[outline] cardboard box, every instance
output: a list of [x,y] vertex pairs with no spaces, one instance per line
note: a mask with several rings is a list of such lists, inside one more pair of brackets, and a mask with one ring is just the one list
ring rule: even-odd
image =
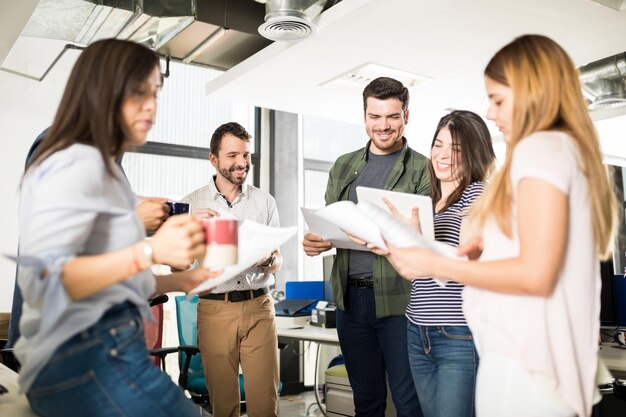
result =
[[310,324],[315,326],[329,328],[336,328],[336,309],[332,308],[322,308],[324,309],[317,308],[313,308],[311,315],[311,320]]

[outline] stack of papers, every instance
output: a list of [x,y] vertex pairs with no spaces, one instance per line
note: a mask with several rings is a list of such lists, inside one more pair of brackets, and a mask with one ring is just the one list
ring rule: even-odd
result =
[[[417,247],[427,249],[451,259],[467,260],[467,258],[456,255],[457,248],[441,242],[434,240],[434,235],[432,215],[432,206],[428,197],[421,196],[413,201],[419,209],[420,225],[423,233],[419,233],[414,229],[392,215],[382,201],[382,197],[377,193],[366,193],[373,196],[378,195],[380,201],[369,201],[365,198],[361,198],[359,191],[362,187],[358,187],[359,203],[355,204],[350,201],[340,201],[316,210],[301,208],[305,220],[311,233],[321,236],[325,240],[331,241],[335,247],[339,248],[357,250],[368,250],[365,246],[359,245],[350,240],[348,234],[374,245],[383,250],[387,250],[386,241],[397,247]],[[385,197],[389,199],[392,204],[396,205],[393,192],[385,191]],[[406,208],[402,214],[408,217],[412,208],[408,207],[408,215]],[[444,286],[444,282],[434,279],[439,285]],[[415,197],[409,193],[405,195]]]
[[368,202],[360,202],[356,204],[350,201],[340,201],[317,210],[301,208],[303,215],[311,233],[321,236],[325,240],[331,241],[335,247],[344,249],[363,250],[368,250],[365,246],[359,245],[350,240],[347,233],[387,251],[386,241],[398,247],[408,247],[415,246],[431,250],[450,258],[466,258],[456,256],[456,248],[447,244],[426,238],[423,234],[419,233],[383,209]]

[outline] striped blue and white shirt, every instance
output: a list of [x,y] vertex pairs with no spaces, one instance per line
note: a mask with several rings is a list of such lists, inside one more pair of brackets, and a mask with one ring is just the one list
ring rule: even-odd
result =
[[[452,281],[448,282],[445,287],[441,287],[432,279],[417,279],[412,281],[410,301],[406,310],[406,316],[410,322],[417,325],[434,326],[467,326],[462,310],[462,294],[463,285]],[[466,211],[480,196],[484,189],[484,182],[474,182],[464,191],[460,200],[445,210],[435,214],[434,219],[435,240],[455,246],[459,245],[461,223]]]

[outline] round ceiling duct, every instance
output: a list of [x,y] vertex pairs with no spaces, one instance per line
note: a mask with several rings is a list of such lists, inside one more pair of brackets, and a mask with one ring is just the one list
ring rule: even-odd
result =
[[584,65],[578,68],[580,74],[580,78],[583,94],[590,102],[588,106],[590,110],[619,107],[626,105],[626,51],[613,56],[607,57]]
[[265,18],[265,22],[259,26],[258,31],[265,38],[276,41],[302,40],[314,36],[317,31],[317,26],[313,21],[322,11],[328,0],[267,0],[265,7],[266,11]]
[[259,26],[258,31],[264,37],[274,41],[301,40],[311,37],[317,32],[316,26],[306,17],[302,17],[291,15],[283,15],[268,18],[265,23]]

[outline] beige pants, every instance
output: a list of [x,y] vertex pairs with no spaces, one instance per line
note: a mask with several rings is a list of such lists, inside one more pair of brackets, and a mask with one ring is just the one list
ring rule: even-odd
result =
[[238,377],[240,363],[244,375],[245,395],[248,417],[277,417],[277,395],[279,376],[277,338],[273,301],[269,293],[254,299],[238,302],[200,299],[198,307],[198,342],[214,417],[239,417],[239,405],[240,399]]

